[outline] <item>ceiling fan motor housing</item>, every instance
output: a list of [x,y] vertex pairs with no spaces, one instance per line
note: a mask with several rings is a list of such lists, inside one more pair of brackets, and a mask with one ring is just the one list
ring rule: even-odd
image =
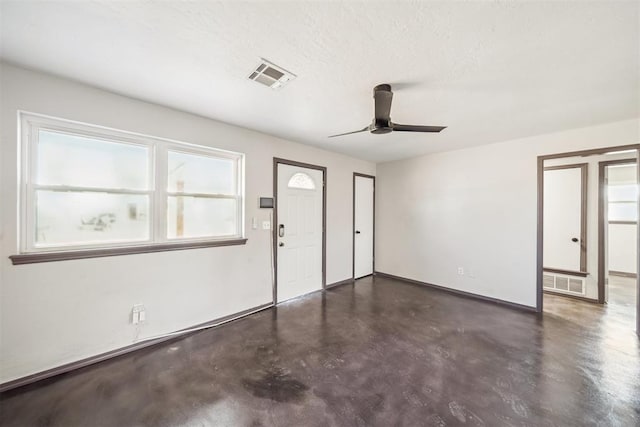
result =
[[391,124],[389,120],[374,119],[374,120],[371,127],[370,132],[374,134],[384,134],[392,132],[392,129]]
[[[388,111],[386,111],[386,117],[380,117],[376,114],[379,117],[374,117],[372,124],[370,128],[370,132],[374,134],[384,134],[392,132],[392,128],[390,120],[388,116]],[[392,96],[391,85],[387,84],[380,84],[374,87],[373,94],[374,100],[376,99],[376,95],[380,92],[380,96],[384,98]],[[390,101],[389,106],[390,108]]]

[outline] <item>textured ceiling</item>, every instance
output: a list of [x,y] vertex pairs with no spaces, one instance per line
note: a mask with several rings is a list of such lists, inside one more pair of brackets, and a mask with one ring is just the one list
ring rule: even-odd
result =
[[[635,117],[639,115],[640,3],[636,2],[284,2],[280,1],[226,2],[57,2],[1,1],[1,57],[10,62],[68,77],[119,93],[180,109],[281,137],[379,162]],[[450,126],[440,134],[397,133],[385,135],[360,134],[327,140],[327,136],[368,126],[373,114],[372,87],[380,83],[392,83],[395,94],[391,115],[395,122]],[[246,79],[261,56],[297,74],[298,78],[278,92]]]

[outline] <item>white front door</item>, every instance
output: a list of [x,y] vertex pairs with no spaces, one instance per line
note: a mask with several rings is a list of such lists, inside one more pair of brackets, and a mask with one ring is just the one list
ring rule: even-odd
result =
[[585,267],[581,261],[583,242],[580,241],[582,233],[583,221],[583,179],[581,166],[572,166],[572,167],[557,169],[549,169],[544,171],[544,233],[543,262],[544,268],[548,268],[575,271],[580,271]]
[[319,170],[277,163],[277,222],[275,231],[277,254],[277,303],[282,301],[322,289],[322,262],[323,224],[323,172]]
[[374,240],[374,179],[371,177],[356,176],[354,178],[354,267],[354,278],[359,278],[373,274]]

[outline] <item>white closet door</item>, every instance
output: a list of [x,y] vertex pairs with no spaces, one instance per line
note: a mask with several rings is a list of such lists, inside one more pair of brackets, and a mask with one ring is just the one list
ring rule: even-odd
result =
[[373,274],[374,258],[374,179],[370,177],[355,176],[354,195],[354,222],[355,226],[354,233],[354,278],[358,278]]

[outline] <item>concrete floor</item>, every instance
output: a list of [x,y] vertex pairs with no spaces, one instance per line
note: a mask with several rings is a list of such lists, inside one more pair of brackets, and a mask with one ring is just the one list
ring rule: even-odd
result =
[[618,276],[609,276],[609,288],[608,303],[603,305],[586,302],[546,293],[544,295],[544,311],[547,316],[552,315],[569,322],[580,322],[586,329],[596,330],[612,339],[621,335],[625,340],[628,330],[635,329],[636,321],[636,300],[637,288],[636,279]]
[[[640,344],[632,329],[605,326],[617,314],[595,306],[566,315],[565,297],[545,296],[547,312],[542,316],[387,279],[366,279],[302,298],[232,323],[134,353],[2,395],[0,424],[4,426],[54,425],[65,426],[368,426],[592,426],[640,426]],[[589,304],[571,300],[570,304]]]
[[613,275],[609,275],[609,298],[608,302],[613,305],[628,307],[632,308],[631,312],[635,306],[636,302],[637,288],[636,279],[634,278]]

